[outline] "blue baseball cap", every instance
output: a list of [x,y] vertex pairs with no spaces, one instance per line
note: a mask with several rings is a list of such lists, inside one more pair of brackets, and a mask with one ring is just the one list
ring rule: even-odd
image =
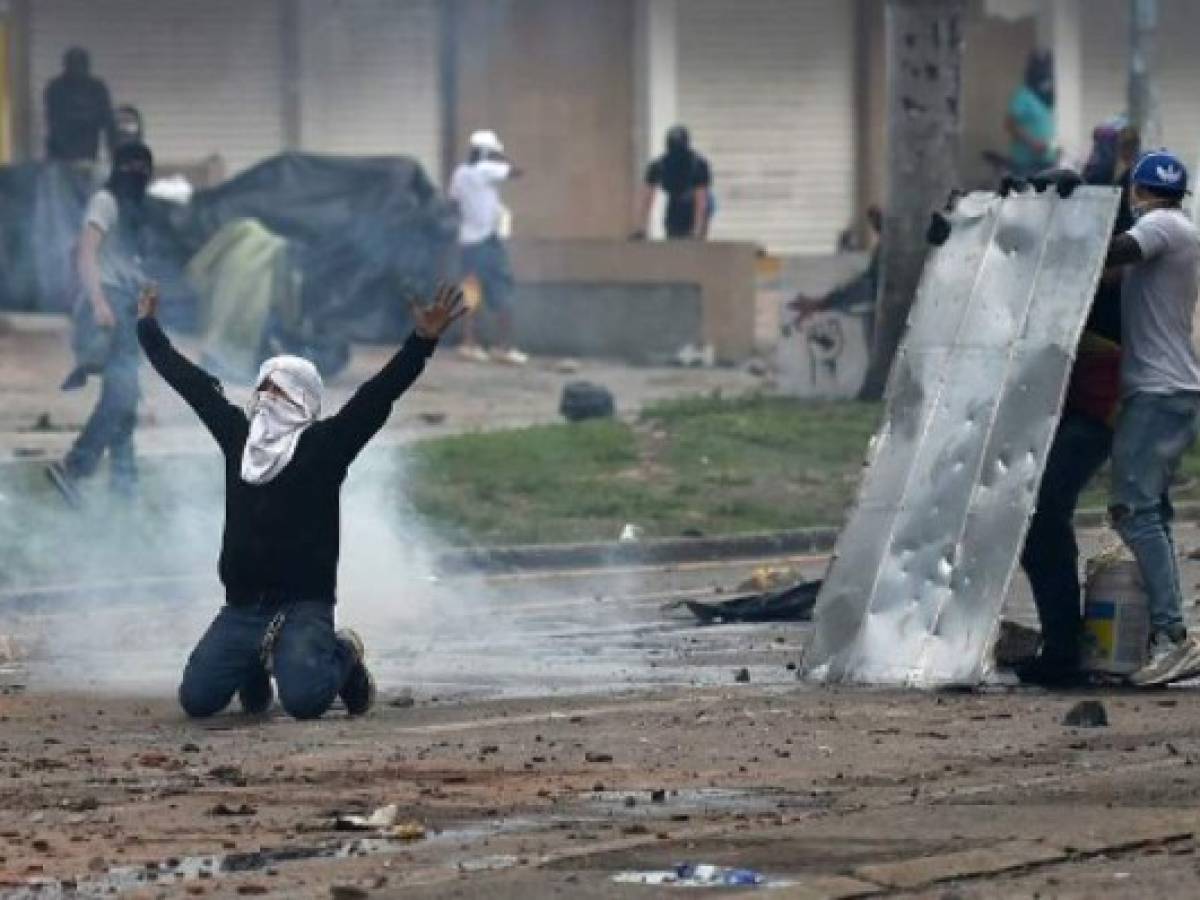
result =
[[1186,167],[1177,156],[1164,149],[1145,153],[1136,164],[1131,175],[1131,183],[1162,193],[1182,195],[1187,194],[1188,176]]

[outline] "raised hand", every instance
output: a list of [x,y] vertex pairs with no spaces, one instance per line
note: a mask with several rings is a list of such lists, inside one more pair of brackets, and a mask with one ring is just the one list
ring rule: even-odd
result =
[[160,297],[158,286],[155,282],[146,282],[141,288],[138,299],[138,319],[155,318],[157,315]]
[[416,333],[422,338],[437,339],[454,323],[470,311],[464,302],[462,290],[457,286],[441,283],[436,290],[431,305],[422,305],[414,300],[410,304]]

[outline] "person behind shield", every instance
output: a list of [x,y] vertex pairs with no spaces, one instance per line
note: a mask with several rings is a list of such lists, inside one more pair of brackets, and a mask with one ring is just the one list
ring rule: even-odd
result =
[[[1120,395],[1121,333],[1121,272],[1113,269],[1099,283],[1077,349],[1058,426],[1048,454],[1034,512],[1020,558],[1038,612],[1042,636],[1039,653],[1015,666],[1020,681],[1052,688],[1067,688],[1086,682],[1088,676],[1081,668],[1083,636],[1082,593],[1074,518],[1082,492],[1110,458]],[[1135,223],[1130,205],[1131,173],[1140,156],[1140,134],[1121,116],[1098,124],[1093,132],[1093,147],[1082,176],[1087,184],[1121,186],[1121,199],[1112,234],[1126,232]]]
[[335,630],[341,487],[350,465],[387,419],[396,400],[417,380],[445,330],[465,314],[461,291],[442,286],[429,305],[413,304],[414,330],[400,350],[333,415],[323,419],[323,384],[311,362],[294,356],[273,357],[262,364],[248,409],[243,410],[227,401],[216,379],[177,353],[157,322],[158,293],[144,290],[139,302],[137,336],[152,366],[198,415],[224,455],[226,503],[219,571],[226,602],[189,657],[179,690],[179,701],[189,717],[207,717],[222,711],[237,693],[244,712],[265,713],[274,699],[273,676],[283,710],[299,720],[320,717],[339,696],[351,716],[365,714],[374,703],[375,683],[365,664],[363,640],[352,629]]

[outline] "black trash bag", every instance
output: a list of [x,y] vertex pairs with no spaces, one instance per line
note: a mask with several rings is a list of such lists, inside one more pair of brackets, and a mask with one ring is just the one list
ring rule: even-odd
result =
[[684,605],[704,624],[729,623],[755,623],[781,621],[810,621],[823,581],[815,580],[799,583],[775,590],[743,595],[718,602],[684,601]]
[[615,415],[615,405],[613,395],[607,388],[587,381],[575,381],[564,386],[560,401],[559,412],[569,421],[574,422],[597,418],[609,418]]
[[313,333],[350,340],[393,342],[403,337],[410,326],[406,294],[428,294],[444,272],[444,264],[457,232],[455,214],[416,161],[406,157],[340,157],[287,153],[266,160],[220,186],[197,192],[180,227],[184,240],[196,251],[227,222],[250,217],[294,245],[303,285],[303,310]]

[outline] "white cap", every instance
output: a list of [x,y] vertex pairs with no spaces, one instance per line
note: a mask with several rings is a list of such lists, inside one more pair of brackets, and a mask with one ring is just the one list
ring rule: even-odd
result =
[[489,152],[500,153],[504,153],[504,147],[495,132],[490,130],[477,130],[471,134],[469,141],[469,146],[473,149]]

